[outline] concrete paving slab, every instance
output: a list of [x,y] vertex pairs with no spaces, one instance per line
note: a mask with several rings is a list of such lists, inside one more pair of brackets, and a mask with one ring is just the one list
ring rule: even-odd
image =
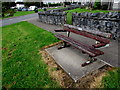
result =
[[71,46],[71,47],[64,48],[59,50],[57,49],[58,45],[56,46],[54,46],[47,49],[45,49],[54,59],[59,66],[62,67],[63,70],[66,71],[69,76],[76,82],[78,80],[82,77],[95,70],[96,70],[101,67],[105,65],[106,63],[103,62],[99,60],[99,59],[91,64],[84,67],[81,67],[81,63],[82,64],[87,61],[88,57],[87,54],[82,54],[81,51],[80,51],[75,48]]
[[[110,65],[114,67],[120,67],[120,63],[118,62],[120,62],[118,57],[119,55],[118,51],[119,53],[118,49],[119,45],[117,44],[120,43],[116,40],[110,40],[110,42],[109,46],[100,48],[97,48],[105,53],[104,54],[96,57],[99,58],[101,60],[102,60]],[[77,40],[82,42],[91,46],[94,44],[95,44],[96,41],[92,39],[78,35],[71,33],[71,37]]]

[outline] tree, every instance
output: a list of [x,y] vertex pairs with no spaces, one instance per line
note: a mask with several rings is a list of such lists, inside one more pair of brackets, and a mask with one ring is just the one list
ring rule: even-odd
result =
[[24,4],[26,7],[35,6],[40,7],[40,2],[24,2]]
[[113,4],[114,0],[109,0],[108,5],[108,10],[111,10],[113,8]]
[[15,12],[15,10],[10,10],[10,7],[12,7],[16,5],[15,2],[2,2],[2,17],[4,17],[6,12],[7,13],[8,13],[12,16]]
[[101,1],[100,0],[96,0],[94,4],[94,7],[92,8],[97,9],[101,9]]
[[40,2],[40,6],[42,9],[43,5],[43,2]]
[[4,7],[8,9],[10,9],[10,7],[12,7],[16,5],[15,2],[2,2],[2,7]]

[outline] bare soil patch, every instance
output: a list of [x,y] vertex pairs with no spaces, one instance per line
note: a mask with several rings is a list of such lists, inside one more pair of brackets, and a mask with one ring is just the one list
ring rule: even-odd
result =
[[55,62],[55,60],[47,53],[48,52],[43,49],[48,48],[55,45],[62,43],[62,41],[56,43],[43,47],[41,51],[40,49],[40,52],[42,56],[42,58],[44,61],[48,66],[48,71],[53,80],[57,81],[63,88],[103,88],[101,81],[102,81],[102,77],[106,75],[106,71],[110,70],[113,68],[110,66],[106,65],[101,68],[98,68],[100,69],[94,71],[90,73],[84,77],[80,79],[76,82],[74,82],[66,72]]

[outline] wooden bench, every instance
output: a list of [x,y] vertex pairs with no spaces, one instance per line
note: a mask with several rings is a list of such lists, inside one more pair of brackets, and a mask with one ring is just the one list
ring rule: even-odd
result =
[[[111,38],[111,34],[109,33],[97,32],[99,31],[95,32],[97,31],[94,32],[89,30],[90,31],[86,30],[82,30],[81,28],[71,25],[65,24],[63,28],[64,29],[56,29],[55,32],[68,32],[67,36],[65,36],[61,34],[56,34],[55,37],[57,37],[59,39],[64,41],[64,46],[59,47],[58,49],[60,49],[64,48],[68,46],[67,44],[69,44],[80,50],[84,53],[87,53],[91,59],[90,61],[83,64],[81,65],[84,66],[85,66],[85,65],[90,63],[96,60],[95,58],[92,58],[100,55],[103,55],[104,53],[104,52],[97,49],[98,48],[102,47],[110,43],[110,40],[107,38]],[[82,36],[96,40],[98,42],[100,42],[96,44],[89,46],[91,45],[86,45],[85,43],[81,42],[70,37],[70,32],[80,35],[82,35]]]

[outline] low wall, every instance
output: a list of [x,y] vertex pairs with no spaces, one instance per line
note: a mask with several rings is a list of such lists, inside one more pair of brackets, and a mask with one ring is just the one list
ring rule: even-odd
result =
[[45,23],[57,25],[63,25],[65,21],[66,17],[66,13],[64,12],[55,12],[51,11],[48,11],[44,12],[40,12],[38,13],[39,19],[40,21]]
[[92,13],[87,12],[83,13],[73,13],[72,17],[73,25],[78,26],[84,29],[94,30],[98,30],[104,32],[112,33],[113,38],[120,38],[120,13],[116,12],[102,13]]

